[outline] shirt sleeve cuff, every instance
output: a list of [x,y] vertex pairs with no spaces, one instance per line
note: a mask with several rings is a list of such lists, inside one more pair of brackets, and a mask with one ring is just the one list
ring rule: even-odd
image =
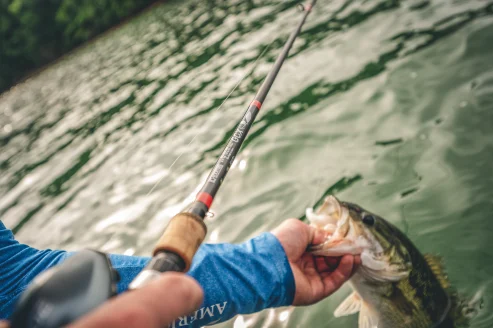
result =
[[270,304],[266,307],[279,307],[292,305],[296,288],[293,273],[289,262],[283,247],[277,238],[272,233],[268,232],[260,235],[243,244],[248,249],[263,262],[264,266],[268,268],[272,268],[273,273],[277,273],[276,285],[277,290],[273,292]]
[[238,314],[248,314],[258,312],[264,309],[291,305],[293,301],[295,292],[295,281],[290,265],[284,250],[278,239],[272,233],[265,233],[241,244],[204,244],[200,247],[193,260],[191,268],[188,274],[197,280],[202,286],[204,293],[204,300],[202,305],[193,315],[180,318],[173,327],[183,326],[200,327],[226,321]]

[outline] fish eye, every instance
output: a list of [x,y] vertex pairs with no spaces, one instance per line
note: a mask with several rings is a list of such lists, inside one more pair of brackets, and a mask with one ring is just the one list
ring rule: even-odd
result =
[[364,224],[368,225],[369,226],[373,226],[375,222],[375,217],[372,215],[365,215],[362,220]]

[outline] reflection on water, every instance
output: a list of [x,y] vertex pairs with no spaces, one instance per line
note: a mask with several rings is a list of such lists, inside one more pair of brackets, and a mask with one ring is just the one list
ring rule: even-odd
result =
[[[484,308],[471,320],[471,327],[492,327],[493,265],[484,259],[491,258],[492,203],[493,121],[493,3],[489,1],[361,1],[319,1],[284,66],[250,134],[213,206],[215,215],[208,218],[208,242],[239,242],[274,227],[287,217],[299,216],[330,192],[379,213],[407,233],[422,251],[443,255],[453,285]],[[40,247],[76,249],[88,246],[118,253],[147,255],[171,216],[192,199],[281,48],[299,14],[294,1],[178,1],[164,4],[79,50],[0,97],[0,216],[21,241]],[[345,287],[323,303],[305,308],[268,310],[259,314],[237,317],[223,327],[356,327],[357,316],[335,319],[331,314],[349,291]],[[245,78],[223,107],[216,109],[245,74]],[[170,165],[182,154],[171,170]]]

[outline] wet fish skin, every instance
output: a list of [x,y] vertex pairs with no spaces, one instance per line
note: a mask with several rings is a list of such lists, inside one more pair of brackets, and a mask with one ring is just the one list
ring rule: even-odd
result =
[[[347,202],[340,202],[331,195],[317,213],[317,226],[328,223],[333,224],[336,216],[337,229],[345,225],[343,240],[352,241],[355,250],[361,250],[362,264],[351,279],[349,283],[354,291],[339,307],[335,312],[336,316],[348,315],[360,311],[359,328],[404,328],[455,327],[449,314],[451,306],[451,301],[442,277],[438,277],[428,262],[427,258],[422,254],[406,235],[391,223],[355,204]],[[322,255],[331,255],[334,247],[329,240],[326,244],[313,249],[315,254]],[[331,209],[326,222],[322,223],[321,218],[327,208]],[[334,209],[339,207],[339,217]],[[344,211],[347,211],[347,219],[344,218]],[[340,221],[347,220],[346,224]]]

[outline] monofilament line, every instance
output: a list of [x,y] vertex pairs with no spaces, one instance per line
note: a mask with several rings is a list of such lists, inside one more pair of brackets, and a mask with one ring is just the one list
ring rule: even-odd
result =
[[[267,45],[259,56],[255,59],[253,66],[252,71],[248,73],[248,72],[243,75],[219,106],[212,111],[218,111],[230,97],[232,94],[249,74],[252,74],[256,67],[258,61],[265,53],[268,50],[275,40],[274,39]],[[149,196],[163,179],[164,179],[165,175],[163,175],[153,186],[146,196]],[[185,152],[183,150],[167,169],[169,171],[182,156]],[[199,130],[188,143],[185,147],[186,150],[201,132]]]

